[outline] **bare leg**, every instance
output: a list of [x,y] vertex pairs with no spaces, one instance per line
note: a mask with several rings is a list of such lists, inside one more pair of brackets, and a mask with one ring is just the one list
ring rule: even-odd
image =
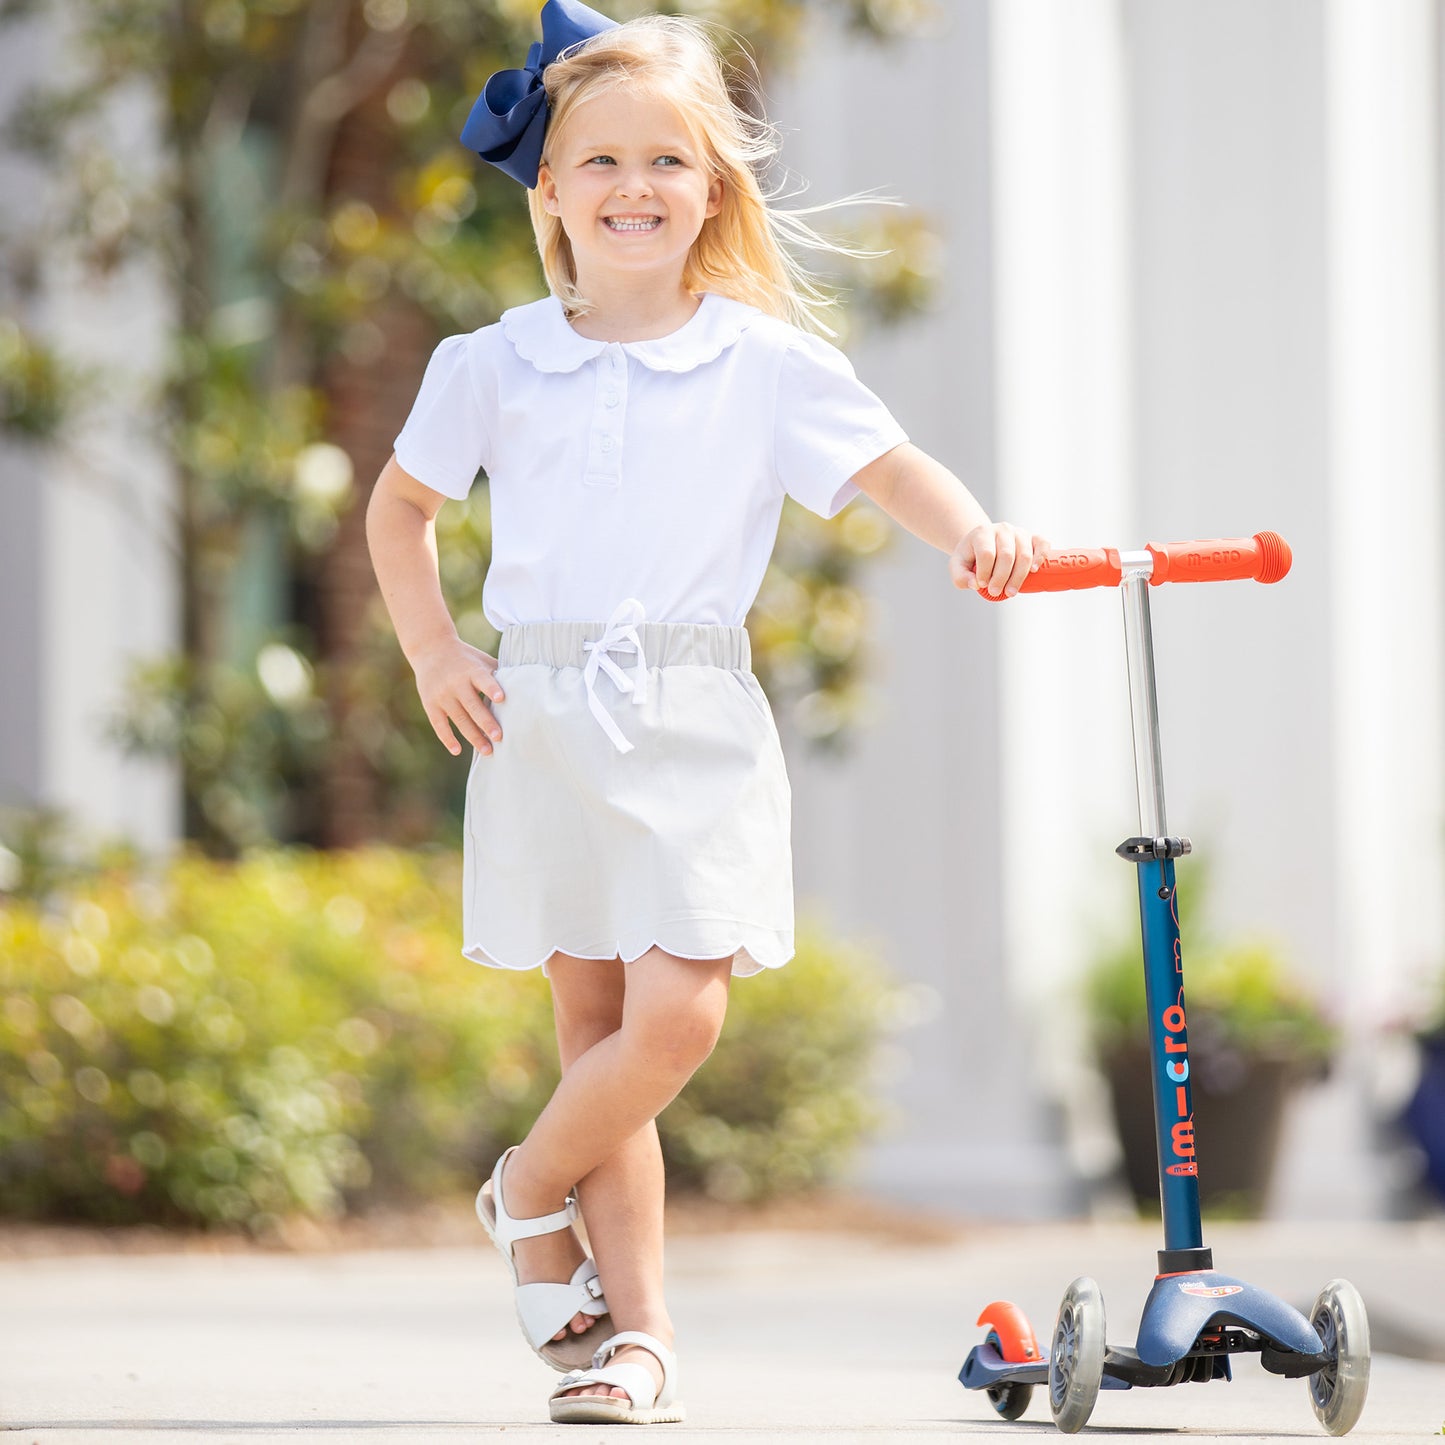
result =
[[[552,990],[560,1063],[564,1076],[583,1053],[622,1026],[625,981],[622,960],[581,959],[555,952],[548,960],[547,968]],[[584,1255],[574,1231],[565,1230],[516,1242],[514,1249],[519,1283],[569,1279]],[[514,1216],[521,1210],[515,1185],[518,1150],[507,1163],[504,1181],[507,1200]],[[579,1312],[570,1323],[571,1332],[582,1333],[592,1324],[592,1317]],[[567,1337],[566,1327],[553,1337],[556,1341]],[[593,1234],[588,1213],[589,1239]]]
[[[725,1012],[732,959],[682,960],[655,948],[629,965],[553,956],[549,964],[564,1054],[591,1033],[594,1037],[611,1017],[607,975],[587,977],[585,969],[623,970],[622,1022],[567,1063],[556,1092],[506,1167],[509,1207],[521,1218],[552,1211],[578,1181],[590,1238],[616,1328],[646,1330],[670,1346],[674,1335],[662,1296],[662,1166],[654,1118],[676,1095],[715,1045]],[[641,1364],[660,1380],[660,1366],[648,1351],[625,1346],[614,1359]],[[519,1272],[524,1268],[524,1247],[544,1243],[540,1239],[517,1242]],[[559,1278],[555,1255],[542,1278]],[[626,1393],[597,1385],[585,1393]],[[525,1268],[540,1270],[528,1251]]]

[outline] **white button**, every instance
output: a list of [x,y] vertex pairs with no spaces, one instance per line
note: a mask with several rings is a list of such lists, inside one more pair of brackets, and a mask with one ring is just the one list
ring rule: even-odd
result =
[[603,438],[601,445],[601,449],[605,452],[611,452],[614,448],[614,440],[611,436]]
[[604,398],[605,404],[609,407],[615,407],[618,403],[619,398],[617,393],[615,391],[606,393]]

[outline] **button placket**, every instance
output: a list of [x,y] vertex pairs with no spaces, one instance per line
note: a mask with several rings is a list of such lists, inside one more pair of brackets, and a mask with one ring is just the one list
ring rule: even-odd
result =
[[616,487],[620,485],[628,380],[628,358],[619,343],[608,343],[596,359],[596,384],[589,439],[588,462],[585,482],[589,485]]

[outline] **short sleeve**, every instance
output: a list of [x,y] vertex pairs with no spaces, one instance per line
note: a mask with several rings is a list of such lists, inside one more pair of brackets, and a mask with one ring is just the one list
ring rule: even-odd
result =
[[823,518],[835,516],[859,491],[850,479],[867,464],[908,439],[906,433],[878,397],[858,380],[850,362],[835,346],[807,333],[799,332],[790,339],[779,373],[774,429],[774,461],[778,479],[786,493]]
[[394,444],[397,461],[405,471],[430,488],[453,499],[465,499],[480,469],[487,467],[491,448],[490,428],[473,381],[469,358],[471,335],[463,334],[446,338],[433,350],[412,409]]

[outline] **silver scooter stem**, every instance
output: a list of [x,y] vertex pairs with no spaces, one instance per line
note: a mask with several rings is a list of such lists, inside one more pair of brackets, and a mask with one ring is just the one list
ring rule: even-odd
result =
[[1151,839],[1167,836],[1166,818],[1148,585],[1154,562],[1148,551],[1119,552],[1132,730],[1141,835]]

